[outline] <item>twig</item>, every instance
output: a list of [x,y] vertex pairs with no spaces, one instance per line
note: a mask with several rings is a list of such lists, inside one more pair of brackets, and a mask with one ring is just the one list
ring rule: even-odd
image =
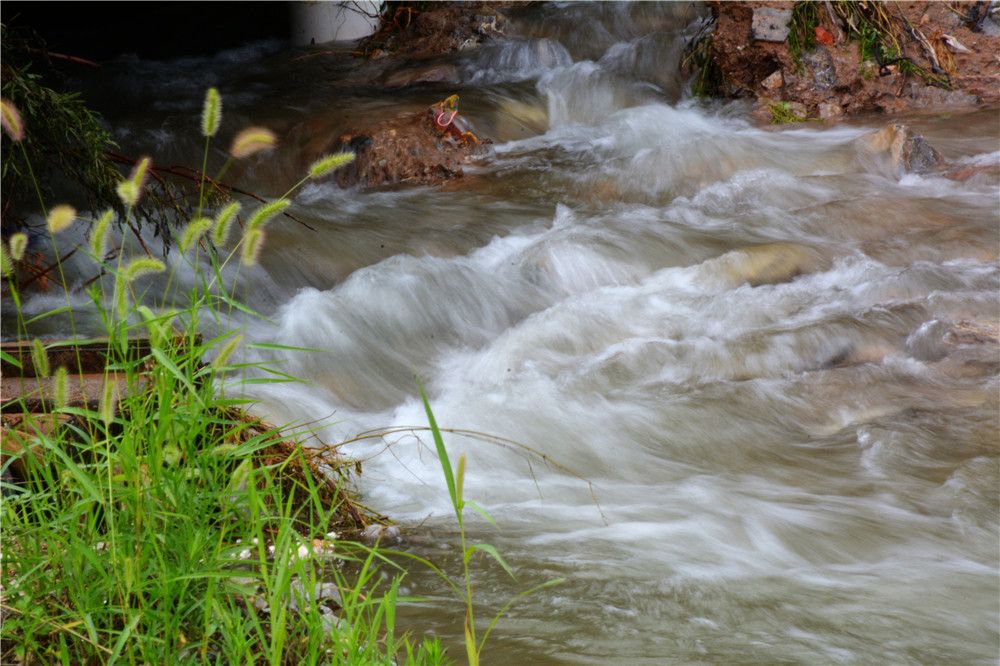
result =
[[[107,274],[106,268],[102,267],[97,274],[92,277],[81,284],[78,291],[88,287],[102,277]],[[104,259],[104,264],[116,258],[118,252],[118,248],[115,248],[107,253]]]
[[36,281],[44,277],[48,278],[49,274],[62,263],[69,259],[72,255],[76,253],[80,246],[78,245],[52,264],[34,273],[30,278],[19,284],[18,289],[22,290]]
[[134,224],[133,220],[128,220],[127,223],[143,249],[149,257],[153,256],[151,252],[145,243],[138,229]]
[[[169,167],[162,167],[150,166],[150,173],[163,173],[186,179],[195,182],[200,182],[203,176],[205,181],[221,192],[238,194],[252,198],[261,203],[266,203],[266,200],[258,195],[223,182],[217,181],[195,169],[182,165],[173,165]],[[105,152],[113,161],[124,164],[134,165],[137,161],[122,155],[110,151]],[[315,232],[316,228],[300,220],[289,213],[283,212],[284,216]]]
[[26,50],[33,53],[40,53],[46,55],[47,57],[69,61],[74,63],[86,65],[97,68],[101,68],[101,64],[91,60],[79,57],[56,52],[47,51],[42,49],[28,47]]
[[[113,654],[112,650],[100,644],[95,642],[86,636],[74,631],[69,627],[40,616],[30,615],[32,619],[40,621],[59,630],[64,631],[92,645],[96,648],[108,654]],[[23,611],[15,607],[0,603],[0,605],[4,610],[14,612],[20,615],[26,615]]]
[[322,50],[308,53],[297,56],[291,59],[290,62],[296,62],[312,58],[317,56],[324,55],[337,55],[337,52],[330,50]]

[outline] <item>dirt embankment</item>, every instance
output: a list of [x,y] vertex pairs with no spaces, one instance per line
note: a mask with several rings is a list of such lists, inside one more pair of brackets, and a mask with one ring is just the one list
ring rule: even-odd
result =
[[705,53],[712,91],[723,96],[756,98],[759,118],[794,120],[834,117],[865,112],[895,113],[917,109],[938,110],[1000,103],[1000,19],[990,2],[712,2],[714,24]]
[[509,28],[506,12],[522,3],[508,1],[480,2],[399,3],[398,7],[388,9],[382,14],[380,30],[360,44],[361,52],[369,58],[377,59],[390,55],[403,56],[420,60],[458,51],[472,49],[491,39],[504,36]]

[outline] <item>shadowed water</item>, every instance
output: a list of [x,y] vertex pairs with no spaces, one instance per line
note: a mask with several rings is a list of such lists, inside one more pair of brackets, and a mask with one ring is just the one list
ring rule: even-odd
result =
[[[270,322],[240,321],[251,339],[321,349],[312,353],[258,352],[308,383],[253,387],[261,413],[276,421],[323,422],[320,438],[335,442],[374,428],[426,424],[413,376],[421,377],[441,425],[489,433],[528,445],[535,454],[459,436],[445,436],[452,455],[467,454],[466,494],[490,511],[500,527],[470,518],[472,538],[495,544],[520,574],[516,583],[483,559],[474,584],[483,619],[520,589],[559,575],[569,581],[519,603],[492,635],[484,663],[994,663],[998,656],[998,571],[1000,459],[998,441],[998,182],[989,172],[958,183],[937,173],[896,178],[857,148],[858,138],[885,121],[874,117],[836,125],[755,128],[743,119],[744,108],[703,106],[688,100],[674,71],[696,12],[685,5],[548,6],[520,18],[517,38],[454,59],[461,82],[388,93],[363,82],[377,65],[355,68],[341,55],[298,60],[272,46],[238,56],[253,65],[232,69],[222,55],[190,73],[190,63],[121,63],[122,69],[163,67],[177,80],[179,106],[122,118],[122,137],[167,132],[176,152],[199,150],[177,136],[196,115],[206,77],[221,86],[234,132],[243,118],[319,145],[353,124],[415,108],[457,91],[477,131],[497,138],[492,157],[445,187],[342,191],[330,183],[309,184],[292,208],[316,233],[286,220],[273,224],[260,266],[230,273],[247,301],[270,315]],[[364,500],[406,527],[408,547],[457,573],[454,519],[430,438],[418,433],[356,442],[344,451],[364,461]],[[995,109],[906,119],[955,165],[1000,163]],[[441,634],[458,656],[463,609],[433,575],[414,568],[405,590],[431,599],[401,612],[407,628]],[[308,162],[300,143],[287,141],[281,154],[234,174],[259,190],[278,193]]]

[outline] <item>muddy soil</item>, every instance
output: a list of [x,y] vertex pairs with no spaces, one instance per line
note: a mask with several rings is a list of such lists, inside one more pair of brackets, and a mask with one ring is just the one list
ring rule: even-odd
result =
[[[353,151],[356,160],[336,172],[336,182],[342,187],[373,187],[403,183],[428,185],[440,183],[463,176],[463,166],[489,153],[491,141],[477,137],[465,128],[459,115],[442,120],[440,108],[432,106],[425,111],[404,114],[368,127],[361,127],[339,136],[325,152]],[[451,121],[443,127],[444,120]]]
[[456,2],[422,3],[426,6],[421,9],[412,5],[402,5],[383,14],[380,30],[360,44],[361,52],[369,58],[377,59],[390,55],[403,56],[413,59],[426,59],[462,50],[475,48],[486,41],[506,35],[509,28],[507,13],[516,7],[529,3],[505,2]]
[[758,118],[770,120],[772,104],[786,102],[793,115],[824,118],[871,112],[897,113],[913,110],[938,110],[1000,104],[1000,27],[989,14],[990,2],[930,2],[881,2],[881,7],[894,24],[903,57],[938,80],[931,84],[902,61],[881,63],[861,57],[859,42],[850,38],[851,29],[827,2],[816,3],[819,16],[814,47],[802,53],[797,63],[789,40],[766,41],[758,27],[755,39],[754,16],[775,16],[781,20],[796,2],[711,2],[715,25],[710,40],[710,53],[721,74],[721,94],[728,97],[756,97]]

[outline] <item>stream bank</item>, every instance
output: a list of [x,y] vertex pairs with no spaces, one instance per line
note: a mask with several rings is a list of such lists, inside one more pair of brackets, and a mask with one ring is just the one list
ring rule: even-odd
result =
[[773,117],[772,107],[782,103],[795,119],[831,119],[871,112],[891,114],[914,111],[944,111],[996,104],[1000,98],[1000,35],[994,3],[980,2],[947,3],[941,2],[839,3],[825,2],[711,2],[712,22],[703,34],[708,46],[693,63],[704,92],[755,100],[755,115],[765,121]]

